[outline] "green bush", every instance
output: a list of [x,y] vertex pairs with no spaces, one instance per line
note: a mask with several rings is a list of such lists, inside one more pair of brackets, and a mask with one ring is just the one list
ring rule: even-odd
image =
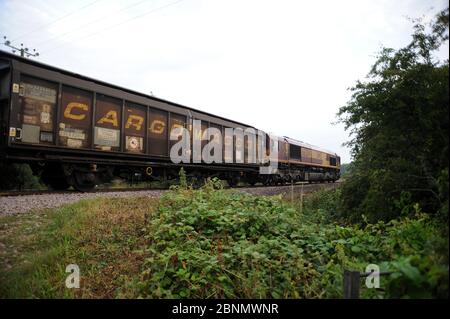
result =
[[33,172],[28,164],[12,164],[0,163],[0,189],[9,190],[34,189],[40,189],[44,187],[40,182],[39,177],[33,175]]
[[302,249],[293,242],[291,236],[299,225],[296,211],[282,203],[280,198],[257,198],[234,192],[213,189],[219,184],[215,182],[210,182],[198,192],[188,188],[180,188],[163,196],[156,213],[151,216],[147,230],[150,241],[150,256],[146,261],[144,274],[145,284],[142,288],[143,296],[150,297],[174,298],[179,297],[206,298],[234,297],[247,298],[291,298],[310,294],[305,290],[305,283],[309,282],[316,272],[302,257]]
[[310,213],[306,215],[312,218],[310,220],[319,223],[327,223],[335,221],[340,218],[340,210],[341,188],[337,188],[333,189],[323,189],[313,193],[307,196],[304,202],[304,208],[306,213],[311,212],[316,212],[313,214]]
[[448,238],[444,237],[442,227],[420,211],[412,218],[403,218],[389,222],[367,223],[363,225],[337,224],[334,216],[338,208],[339,191],[323,191],[306,199],[303,212],[278,197],[256,197],[228,190],[216,189],[221,184],[216,181],[210,181],[198,191],[185,186],[179,186],[164,194],[155,212],[148,216],[145,231],[148,242],[147,254],[140,282],[135,284],[140,296],[154,298],[341,298],[343,293],[342,277],[344,269],[364,271],[367,265],[373,263],[380,265],[382,271],[393,271],[392,275],[382,279],[382,291],[367,289],[362,291],[362,297],[448,297]]

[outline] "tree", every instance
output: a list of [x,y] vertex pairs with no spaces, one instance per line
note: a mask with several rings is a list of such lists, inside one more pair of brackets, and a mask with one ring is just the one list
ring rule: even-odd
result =
[[353,163],[342,163],[340,169],[341,178],[346,178],[351,174],[352,164]]
[[342,192],[342,213],[356,221],[362,213],[372,220],[383,219],[387,220],[402,214],[412,214],[418,209],[433,213],[439,213],[448,219],[449,109],[449,61],[440,61],[433,55],[448,39],[449,12],[448,8],[437,15],[435,21],[427,26],[416,20],[411,43],[405,47],[398,50],[383,47],[365,81],[358,81],[352,89],[353,94],[349,102],[338,110],[339,119],[351,133],[353,139],[346,144],[350,146],[354,160],[351,177],[344,184]]

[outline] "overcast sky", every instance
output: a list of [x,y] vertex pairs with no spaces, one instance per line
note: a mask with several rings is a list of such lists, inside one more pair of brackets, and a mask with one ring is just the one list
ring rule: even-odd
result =
[[[431,19],[435,13],[448,5],[448,0],[332,1],[194,0],[81,0],[75,1],[45,0],[0,0],[0,36],[6,35],[15,44],[23,43],[41,53],[39,61],[145,93],[152,92],[156,96],[245,123],[266,131],[294,138],[332,150],[340,154],[344,163],[350,161],[349,151],[341,145],[350,138],[341,124],[335,125],[337,109],[346,103],[350,95],[347,89],[367,74],[381,46],[400,48],[409,42],[413,26],[407,17]],[[448,48],[441,51],[441,57],[448,58]]]

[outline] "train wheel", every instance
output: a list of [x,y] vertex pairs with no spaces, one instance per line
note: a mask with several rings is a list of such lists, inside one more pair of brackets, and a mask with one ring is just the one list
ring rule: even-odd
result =
[[77,190],[81,192],[88,192],[93,191],[96,185],[95,180],[95,175],[92,173],[87,173],[79,172],[75,171],[74,173],[73,171],[73,187]]

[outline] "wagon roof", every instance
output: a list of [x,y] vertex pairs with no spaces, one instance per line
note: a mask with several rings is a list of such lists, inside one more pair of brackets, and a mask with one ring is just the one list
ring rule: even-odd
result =
[[334,152],[323,148],[300,141],[295,139],[284,136],[284,138],[289,144],[293,144],[298,146],[307,148],[326,153],[334,156],[338,156],[337,153]]
[[250,125],[223,117],[194,108],[190,107],[174,102],[140,92],[129,89],[118,85],[113,84],[100,80],[86,76],[70,71],[66,70],[47,64],[15,55],[6,51],[0,50],[0,57],[5,56],[12,59],[18,60],[25,63],[52,70],[67,75],[75,77],[80,79],[90,81],[102,85],[108,86],[117,89],[125,91],[129,93],[138,95],[157,101],[170,104],[179,107],[183,108],[199,113],[206,115],[215,117],[223,120],[236,123],[246,127],[254,127]]

